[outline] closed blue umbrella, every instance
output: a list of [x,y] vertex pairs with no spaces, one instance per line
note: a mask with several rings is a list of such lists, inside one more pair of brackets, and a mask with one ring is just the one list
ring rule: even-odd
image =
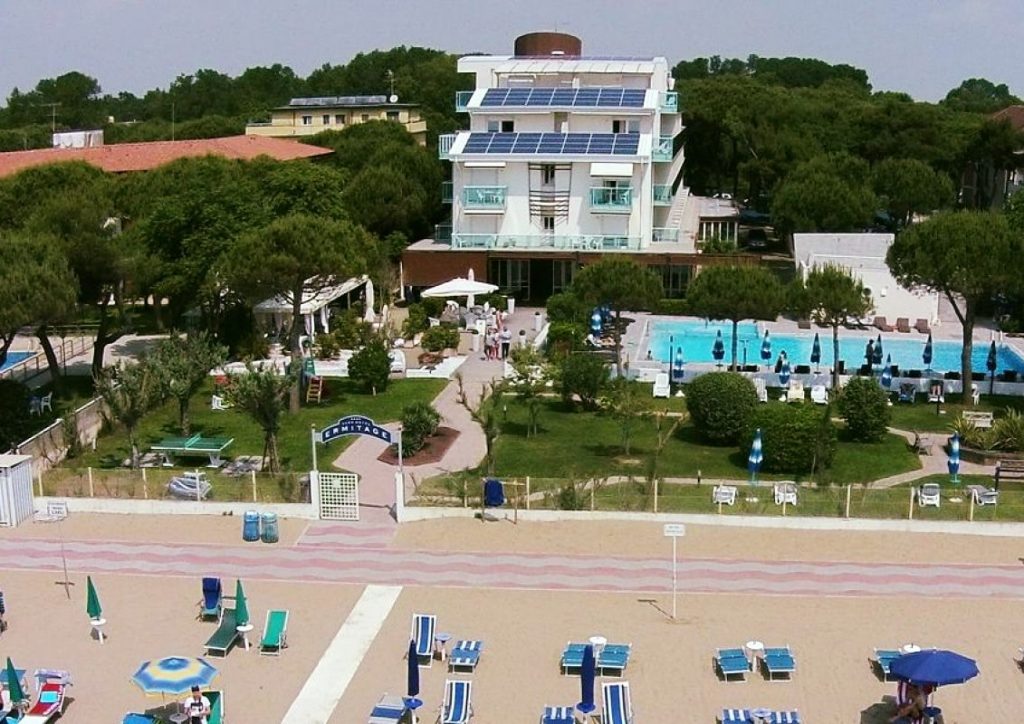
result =
[[748,469],[750,476],[750,481],[752,485],[756,485],[758,481],[757,478],[760,467],[763,460],[763,449],[762,432],[759,427],[755,432],[748,459]]
[[949,454],[947,463],[947,467],[951,477],[951,482],[954,484],[959,484],[958,473],[960,465],[960,439],[958,434],[954,433],[949,442]]
[[810,362],[816,366],[816,372],[821,360],[821,348],[819,334],[815,332],[810,358]]
[[890,673],[894,678],[920,686],[940,686],[963,683],[979,674],[979,670],[975,661],[957,653],[946,650],[931,649],[903,655],[893,660],[890,665]]
[[992,395],[994,388],[994,380],[998,362],[996,344],[994,340],[990,343],[990,346],[986,362],[986,367],[990,374],[990,389],[989,394]]
[[873,355],[872,364],[881,364],[883,357],[883,347],[881,334],[879,334],[873,348]]
[[581,685],[581,700],[576,706],[577,710],[586,715],[588,715],[596,709],[594,693],[596,672],[596,663],[594,655],[593,646],[588,644],[585,648],[582,661],[580,677]]
[[791,374],[790,364],[789,363],[788,358],[784,357],[782,362],[782,366],[779,375],[780,384],[784,387],[788,385]]
[[923,362],[929,370],[933,357],[933,352],[932,335],[929,333],[922,355]]
[[891,356],[887,354],[885,366],[882,372],[880,380],[882,386],[886,388],[890,388],[893,380],[891,361]]
[[724,359],[725,353],[724,343],[720,329],[717,333],[713,346],[712,353],[714,360],[719,363]]
[[405,700],[406,707],[414,710],[420,707],[423,703],[418,697],[420,688],[419,675],[419,666],[415,640],[410,640],[409,648],[407,658],[407,697]]
[[681,347],[677,347],[673,356],[672,371],[672,377],[673,381],[681,381],[684,376],[684,359],[683,352]]
[[769,333],[766,329],[761,345],[760,356],[763,361],[768,362],[771,357],[771,342],[769,337]]

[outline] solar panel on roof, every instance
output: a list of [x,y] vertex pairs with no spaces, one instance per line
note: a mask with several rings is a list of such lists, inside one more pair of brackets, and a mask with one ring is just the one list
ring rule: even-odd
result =
[[597,134],[575,133],[569,134],[545,133],[471,133],[461,152],[469,154],[509,154],[568,155],[636,155],[639,144],[639,134]]
[[587,87],[578,89],[564,88],[508,88],[488,89],[481,103],[481,107],[578,107],[643,108],[646,90],[635,89]]

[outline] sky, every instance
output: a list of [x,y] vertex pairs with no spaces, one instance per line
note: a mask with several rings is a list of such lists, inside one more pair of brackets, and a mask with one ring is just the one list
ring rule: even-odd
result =
[[556,29],[582,37],[585,55],[663,55],[673,63],[699,56],[747,57],[751,53],[767,57],[811,57],[865,68],[875,89],[904,91],[921,100],[938,100],[968,77],[985,77],[1024,96],[1024,13],[1018,0],[641,0],[310,0],[0,0],[0,97],[6,99],[12,88],[31,89],[39,79],[77,69],[98,79],[104,92],[130,91],[139,94],[154,87],[165,87],[178,75],[209,67],[235,76],[252,65],[286,64],[303,76],[325,63],[343,64],[356,53],[402,45],[419,45],[455,52],[511,53],[514,37],[525,32]]

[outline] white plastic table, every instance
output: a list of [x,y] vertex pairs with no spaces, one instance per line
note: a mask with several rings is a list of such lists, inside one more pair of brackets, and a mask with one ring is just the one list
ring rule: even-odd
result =
[[901,647],[900,651],[904,654],[916,653],[921,651],[921,647],[918,646],[912,643],[908,643]]
[[599,635],[589,637],[589,643],[593,646],[595,659],[598,657],[603,649],[607,644],[607,638]]
[[447,659],[447,642],[452,639],[452,634],[443,632],[435,634],[435,651],[442,662]]
[[752,655],[756,655],[760,652],[763,652],[764,648],[765,648],[764,643],[758,640],[750,640],[745,643],[744,646]]
[[90,622],[91,625],[96,632],[99,642],[103,645],[105,637],[103,633],[102,628],[106,623],[106,621],[103,617],[98,619],[91,619]]
[[254,629],[254,624],[244,624],[236,627],[236,631],[241,635],[244,648],[247,652],[250,648],[250,643],[247,634]]

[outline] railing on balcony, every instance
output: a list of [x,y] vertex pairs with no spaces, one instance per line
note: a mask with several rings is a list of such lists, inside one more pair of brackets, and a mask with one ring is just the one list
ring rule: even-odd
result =
[[664,91],[660,93],[660,110],[673,113],[678,111],[678,93],[674,91]]
[[671,205],[673,200],[672,187],[671,185],[654,185],[653,190],[653,200],[655,205],[666,206]]
[[450,150],[456,138],[456,134],[442,134],[438,136],[438,158],[442,160],[448,160]]
[[632,202],[632,187],[625,186],[623,187],[591,187],[590,192],[590,200],[591,210],[595,212],[602,212],[627,213],[631,210]]
[[654,161],[671,161],[673,157],[673,136],[661,136],[656,137],[652,151],[652,156]]
[[435,225],[434,236],[434,240],[439,243],[446,243],[451,244],[453,235],[452,232],[452,226],[449,222],[445,224],[439,224]]
[[441,201],[445,204],[449,204],[453,202],[453,182],[449,181],[444,181],[441,186]]
[[679,233],[679,228],[672,228],[656,227],[652,229],[652,241],[656,243],[673,243],[678,241]]
[[462,189],[461,201],[464,209],[473,210],[504,211],[506,201],[506,186],[467,186]]
[[456,94],[455,108],[456,112],[465,112],[473,95],[474,91],[457,91]]
[[515,249],[552,248],[556,249],[586,251],[634,251],[641,248],[640,238],[632,236],[590,235],[559,235],[551,234],[517,235],[466,233],[454,233],[452,237],[452,248],[461,249],[471,248],[488,249],[502,248]]

